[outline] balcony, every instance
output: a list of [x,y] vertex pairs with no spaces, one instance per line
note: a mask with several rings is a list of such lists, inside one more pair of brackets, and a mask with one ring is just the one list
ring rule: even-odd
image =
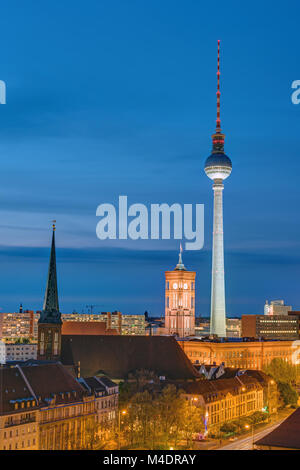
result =
[[36,421],[36,415],[24,418],[22,418],[10,419],[5,422],[4,425],[5,428],[22,425],[24,424],[31,423]]

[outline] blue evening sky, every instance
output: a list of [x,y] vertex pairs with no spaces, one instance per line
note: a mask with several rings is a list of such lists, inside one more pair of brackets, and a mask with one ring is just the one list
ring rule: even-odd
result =
[[14,311],[22,301],[25,308],[41,309],[47,273],[52,219],[57,219],[57,254],[61,312],[82,311],[89,304],[96,304],[95,311],[118,309],[126,313],[143,313],[146,309],[153,315],[161,315],[164,309],[164,272],[177,264],[178,241],[120,242],[100,242],[96,237],[96,207],[101,203],[116,203],[119,195],[126,194],[130,203],[205,203],[205,243],[204,250],[184,252],[184,261],[187,267],[197,272],[197,314],[208,315],[210,298],[211,247],[213,194],[211,182],[202,169],[211,148],[211,135],[215,126],[216,58],[217,39],[221,39],[221,119],[226,138],[225,149],[233,164],[232,176],[225,182],[224,199],[225,268],[228,316],[262,312],[265,300],[281,298],[300,310],[299,282],[300,274],[300,134],[300,107],[291,103],[291,82],[300,78],[299,43],[299,2],[239,1],[203,2],[196,0],[111,0],[23,2],[12,0],[1,5],[0,26],[0,78],[7,84],[7,105],[0,105],[0,308],[4,311]]

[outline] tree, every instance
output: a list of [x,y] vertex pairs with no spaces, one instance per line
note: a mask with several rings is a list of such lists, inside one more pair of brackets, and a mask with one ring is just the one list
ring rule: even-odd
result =
[[249,420],[251,424],[255,425],[267,420],[268,416],[267,413],[266,413],[262,411],[256,411],[256,412],[249,416]]
[[131,386],[134,391],[134,388],[136,392],[140,392],[144,390],[148,385],[158,384],[160,382],[158,377],[153,371],[144,369],[140,369],[140,370],[135,371],[135,373],[130,373],[128,376],[128,382],[131,383]]
[[289,405],[296,405],[298,400],[298,395],[296,391],[292,386],[297,384],[298,379],[299,365],[294,365],[287,362],[282,359],[278,358],[274,358],[269,365],[264,366],[264,371],[274,379],[277,383],[278,389],[280,396],[280,400],[283,406]]
[[264,372],[272,377],[277,383],[281,382],[282,383],[295,384],[297,380],[297,371],[298,367],[280,358],[274,358],[271,362],[263,367]]
[[235,433],[237,429],[237,427],[235,423],[231,422],[226,422],[228,423],[224,423],[220,428],[220,431],[227,434],[228,433]]
[[30,342],[29,338],[23,337],[19,337],[15,340],[15,344],[29,344]]
[[133,395],[139,392],[142,392],[147,389],[152,390],[154,384],[159,384],[159,379],[154,372],[149,370],[142,369],[136,371],[133,373],[129,373],[128,378],[126,381],[120,383],[119,388],[119,400],[120,408],[128,406],[129,401]]
[[[126,414],[120,416],[121,421],[120,424],[122,439],[126,443],[131,446],[134,444],[137,445],[142,445],[146,447],[151,439],[152,427],[152,422],[154,419],[154,415],[155,401],[149,391],[145,390],[145,391],[136,393],[130,396],[126,403],[123,397],[121,409],[126,409]],[[126,390],[126,396],[128,396]]]
[[176,443],[178,439],[180,430],[180,421],[182,424],[182,420],[180,420],[180,414],[182,410],[183,402],[184,399],[180,396],[180,392],[176,388],[174,385],[168,385],[163,388],[162,392],[158,398],[158,407],[159,423],[160,439],[163,444],[167,448],[169,441],[172,440]]
[[278,389],[280,394],[280,398],[285,406],[290,405],[296,405],[298,400],[298,395],[295,389],[288,383],[279,382],[278,385]]
[[183,437],[186,441],[187,448],[190,449],[192,446],[192,442],[195,435],[204,432],[204,423],[203,418],[205,411],[203,407],[199,407],[194,405],[188,400],[182,400],[181,406],[179,410],[180,415],[179,417],[180,421],[179,423],[180,431]]
[[85,422],[85,430],[84,449],[90,450],[94,450],[99,444],[99,425],[96,421],[94,417],[91,419],[87,419]]

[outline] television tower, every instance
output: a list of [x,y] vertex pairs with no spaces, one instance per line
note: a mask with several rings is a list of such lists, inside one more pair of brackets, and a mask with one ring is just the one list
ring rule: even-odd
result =
[[220,40],[218,40],[217,84],[217,109],[216,130],[212,137],[213,146],[211,155],[206,159],[205,166],[205,172],[208,177],[213,180],[214,201],[213,226],[212,274],[211,293],[211,305],[210,332],[221,337],[226,337],[226,318],[225,295],[224,260],[223,221],[223,191],[224,187],[223,182],[231,173],[232,169],[232,164],[230,159],[224,152],[224,142],[225,136],[222,132],[221,128],[220,111]]

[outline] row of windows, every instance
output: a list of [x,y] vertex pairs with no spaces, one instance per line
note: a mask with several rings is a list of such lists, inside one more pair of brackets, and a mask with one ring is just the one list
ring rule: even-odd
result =
[[[215,358],[219,357],[221,359],[226,358],[224,359],[237,358],[241,358],[246,357],[251,358],[258,357],[262,357],[261,352],[257,351],[253,352],[249,351],[233,351],[216,353],[216,352],[212,353],[209,351],[191,351],[187,353],[191,357],[210,357]],[[290,353],[290,351],[265,351],[263,354],[264,357],[269,357],[288,356]]]
[[[178,285],[176,281],[173,285],[173,288],[177,289],[178,288],[180,289],[185,288],[183,289],[188,289],[188,283],[184,281],[180,281],[179,280]],[[168,280],[166,283],[166,290],[169,290],[170,288],[170,284]],[[195,288],[195,283],[193,282],[191,282],[191,290],[194,290]]]
[[95,405],[96,409],[102,409],[111,408],[117,406],[117,400],[113,399],[107,399],[109,400],[105,400],[97,401]]
[[80,415],[84,413],[89,413],[93,411],[94,410],[93,403],[94,402],[89,402],[84,404],[73,406],[59,407],[55,409],[51,409],[46,411],[42,411],[42,416],[41,421],[43,422],[48,421],[52,421],[56,419],[68,418],[69,417],[76,416]]
[[234,400],[226,400],[226,406],[224,407],[222,402],[222,408],[220,403],[213,404],[206,407],[207,412],[207,416],[209,424],[214,424],[223,422],[234,418],[239,417],[257,410],[260,410],[263,405],[262,393],[258,392],[257,394],[254,394],[254,399],[245,403],[241,404],[237,404]]
[[32,432],[33,434],[36,430],[36,428],[35,426],[31,428],[30,426],[26,427],[23,427],[21,430],[19,429],[12,430],[3,432],[3,439],[13,438],[14,437],[18,437],[21,435],[29,434]]
[[[20,446],[19,447],[19,443],[16,442],[14,446],[14,448],[15,450],[27,448],[25,447],[31,447],[36,445],[36,440],[35,438],[31,440],[33,441],[28,440],[26,441],[22,441]],[[11,444],[7,445],[3,445],[3,450],[13,450],[13,445]]]

